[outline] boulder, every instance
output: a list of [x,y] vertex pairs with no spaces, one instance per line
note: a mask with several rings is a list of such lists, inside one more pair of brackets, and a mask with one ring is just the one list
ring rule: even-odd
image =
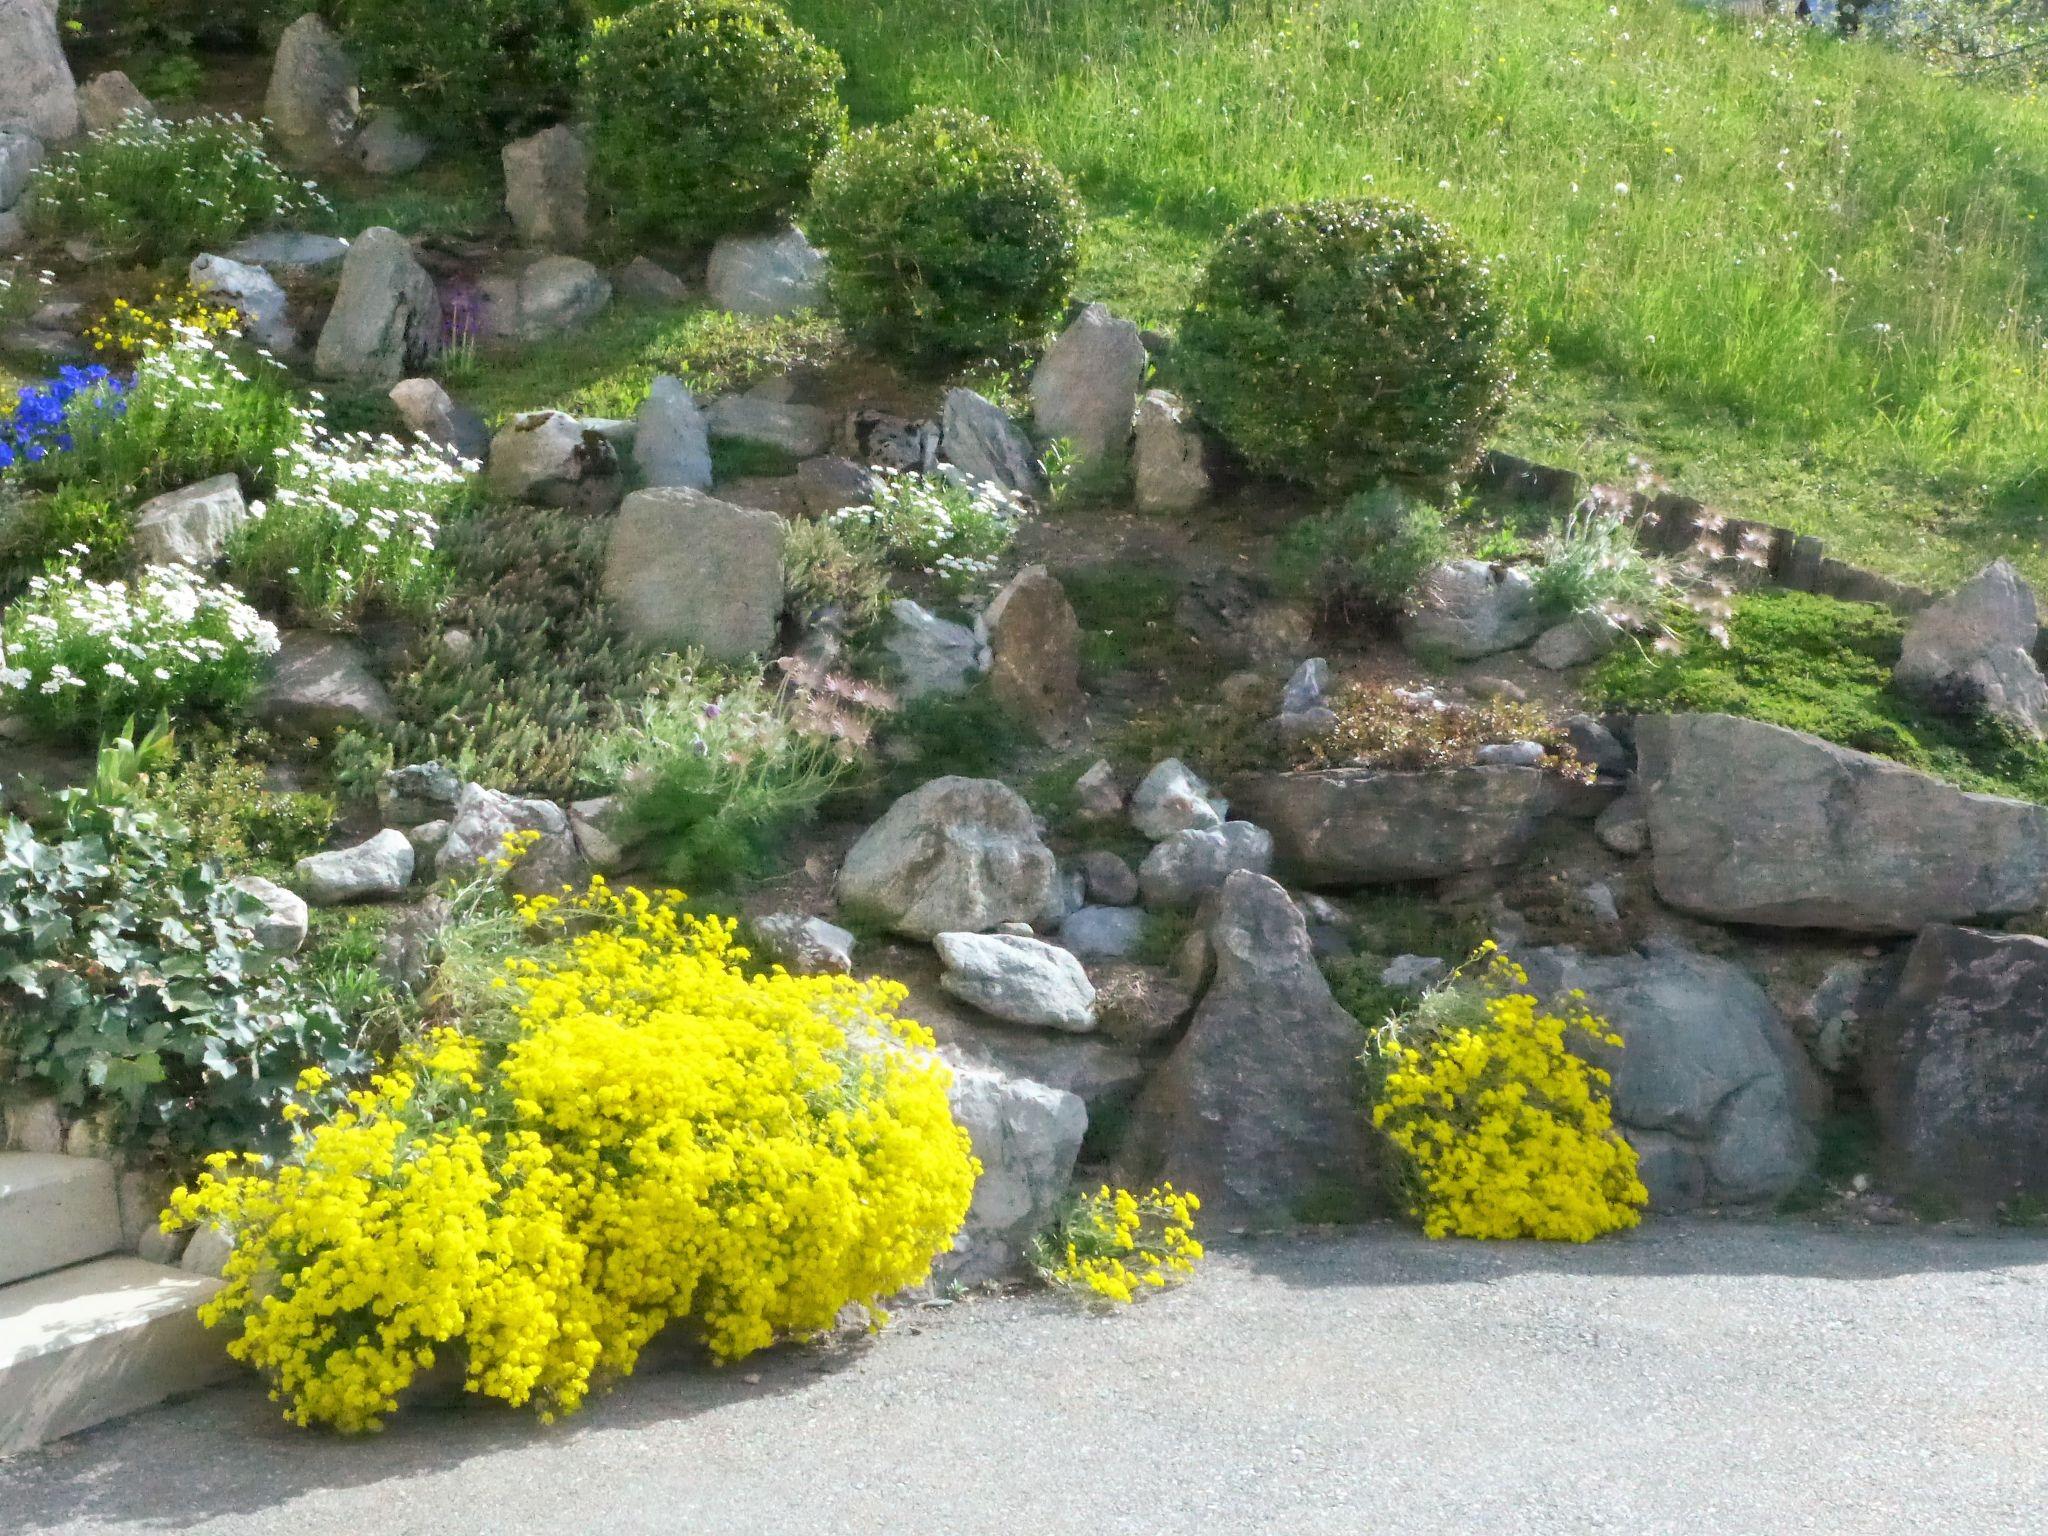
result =
[[1893,679],[1900,692],[1951,714],[1988,714],[2038,739],[2048,721],[2048,684],[2032,655],[2040,628],[2034,592],[2007,561],[1995,561],[1951,594],[1921,611],[1908,627]]
[[491,334],[526,341],[538,340],[583,327],[605,309],[611,298],[611,285],[595,265],[577,256],[552,255],[540,257],[516,270],[486,276],[480,284],[486,330]]
[[1082,961],[1122,960],[1136,954],[1144,943],[1148,922],[1147,914],[1134,906],[1085,905],[1067,914],[1059,929],[1060,945]]
[[1209,500],[1213,480],[1206,466],[1204,443],[1188,408],[1170,391],[1148,390],[1137,404],[1134,420],[1133,457],[1135,502],[1141,511],[1170,512],[1190,509]]
[[558,411],[534,411],[513,416],[491,440],[486,473],[490,488],[506,499],[579,510],[602,510],[617,501],[622,479],[618,451],[609,438],[574,417]]
[[1532,950],[1519,957],[1539,998],[1583,991],[1589,1009],[1612,1025],[1625,1044],[1619,1050],[1580,1038],[1569,1041],[1573,1050],[1612,1074],[1611,1094],[1617,1125],[1636,1147],[1655,1209],[1773,1200],[1807,1177],[1817,1151],[1816,1127],[1825,1097],[1798,1043],[1758,983],[1738,965],[1701,954],[1676,941],[1662,939],[1626,955],[1593,955],[1568,947]]
[[1079,862],[1088,901],[1109,906],[1130,906],[1138,900],[1139,884],[1135,871],[1123,857],[1106,850],[1096,850],[1085,854]]
[[1280,871],[1314,888],[1333,888],[1436,878],[1515,864],[1551,818],[1568,806],[1567,785],[1555,775],[1532,767],[1473,767],[1417,772],[1363,769],[1249,775],[1232,782],[1232,797],[1239,813],[1272,832]]
[[973,1154],[982,1165],[970,1208],[953,1250],[934,1265],[935,1281],[974,1285],[1009,1277],[1021,1270],[1034,1239],[1052,1221],[1065,1197],[1087,1126],[1087,1110],[1078,1096],[988,1065],[954,1059],[950,1100],[954,1121],[969,1133]]
[[414,871],[414,850],[402,831],[387,828],[365,842],[350,848],[323,852],[300,859],[295,867],[295,877],[309,905],[325,907],[400,893],[410,884]]
[[1076,778],[1074,786],[1077,813],[1082,820],[1098,824],[1116,821],[1124,816],[1126,808],[1125,796],[1112,765],[1105,759],[1098,759]]
[[945,395],[940,428],[942,450],[946,459],[972,479],[992,483],[1024,497],[1042,499],[1046,493],[1043,469],[1027,434],[999,407],[971,389],[953,388]]
[[1567,717],[1562,724],[1566,740],[1578,761],[1593,768],[1604,778],[1617,779],[1625,776],[1630,764],[1629,754],[1616,737],[1602,722],[1587,714],[1579,713]]
[[895,666],[899,696],[908,701],[932,695],[958,695],[970,690],[989,666],[989,650],[971,628],[939,618],[910,599],[896,599],[890,606],[890,623],[881,643]]
[[632,303],[647,305],[677,305],[687,300],[691,292],[690,284],[678,275],[643,255],[637,255],[615,274],[614,285],[621,298]]
[[18,125],[47,144],[66,139],[80,131],[80,113],[77,88],[60,41],[56,6],[47,0],[0,0],[0,122]]
[[465,785],[456,801],[447,836],[436,862],[437,874],[461,881],[475,876],[481,863],[505,857],[506,837],[520,831],[539,834],[509,874],[509,882],[514,889],[530,894],[556,890],[579,879],[584,869],[566,813],[558,805],[543,799],[518,797],[473,783]]
[[651,487],[679,487],[709,491],[713,482],[707,419],[686,385],[671,375],[658,375],[653,379],[648,394],[636,414],[633,459],[643,483]]
[[1859,958],[1841,960],[1830,966],[1815,989],[1793,1013],[1790,1022],[1812,1060],[1826,1075],[1850,1078],[1857,1076],[1863,1063],[1870,1022],[1883,1010],[1896,986],[1899,966],[1886,960]]
[[1033,922],[1056,905],[1056,859],[1041,839],[1036,820],[1024,799],[999,781],[947,776],[931,781],[899,799],[850,849],[837,880],[840,900],[850,910],[872,914],[896,932],[926,940],[942,932],[987,932],[1008,921]]
[[1645,805],[1656,891],[1670,906],[1713,920],[1795,928],[1824,928],[1877,934],[1915,932],[1927,924],[2030,913],[2048,902],[2048,806],[1960,790],[1907,767],[1777,726],[1722,714],[1643,718],[1637,725],[1638,788]]
[[529,247],[567,252],[581,248],[588,238],[588,199],[589,151],[583,136],[570,125],[558,125],[505,145],[501,155],[505,184],[505,205],[521,242]]
[[1137,326],[1114,316],[1105,305],[1097,303],[1086,306],[1049,348],[1031,376],[1030,391],[1035,423],[1042,438],[1067,440],[1077,460],[1108,471],[1122,468],[1128,454],[1135,407],[1149,360]]
[[303,946],[309,930],[309,914],[307,902],[295,893],[268,879],[253,875],[235,877],[231,885],[261,904],[262,913],[253,919],[250,926],[256,942],[265,953],[280,956],[295,954]]
[[1141,1188],[1162,1178],[1201,1195],[1207,1220],[1220,1225],[1285,1225],[1305,1209],[1370,1205],[1378,1186],[1375,1149],[1361,1102],[1358,1060],[1363,1038],[1359,1024],[1336,1003],[1317,965],[1302,916],[1276,881],[1241,871],[1226,879],[1206,930],[1215,956],[1216,975],[1187,1032],[1139,1097],[1118,1166],[1125,1183]]
[[1221,886],[1229,875],[1242,869],[1265,875],[1273,868],[1274,840],[1268,832],[1248,821],[1230,821],[1215,829],[1189,829],[1173,834],[1154,845],[1140,865],[1136,877],[1146,905],[1155,909],[1190,906]]
[[320,734],[348,726],[387,726],[396,723],[397,713],[386,691],[354,644],[338,637],[304,630],[284,632],[253,707],[259,720],[294,733]]
[[1613,619],[1596,610],[1587,610],[1545,630],[1530,647],[1530,659],[1537,665],[1549,670],[1564,670],[1587,664],[1608,655],[1621,640],[1624,631]]
[[1437,567],[1424,578],[1401,621],[1402,637],[1411,650],[1437,651],[1459,660],[1475,659],[1524,646],[1541,634],[1545,624],[1537,605],[1533,580],[1519,568],[1463,558]]
[[1912,946],[1896,988],[1871,1025],[1864,1055],[1866,1080],[1879,1124],[1882,1172],[1907,1193],[1939,1195],[1977,1209],[2008,1198],[2048,1194],[2048,941],[2034,935],[1991,933],[1938,923],[1923,930]]
[[407,427],[420,437],[455,458],[481,465],[489,455],[492,437],[480,414],[454,400],[437,380],[425,377],[407,378],[391,388],[389,398]]
[[376,795],[379,814],[385,825],[403,828],[449,818],[460,795],[463,782],[453,769],[438,761],[397,766],[381,775]]
[[431,895],[396,912],[378,936],[377,971],[387,984],[403,994],[416,995],[425,989],[445,952],[444,937],[453,916],[448,899],[439,895]]
[[820,307],[824,298],[826,258],[793,226],[770,236],[726,235],[714,245],[707,268],[706,287],[711,301],[724,310],[759,317],[785,316]]
[[874,480],[867,468],[841,455],[818,455],[802,460],[797,469],[797,494],[803,510],[814,519],[848,507],[867,505],[872,501]]
[[624,500],[613,533],[602,584],[625,630],[635,637],[680,649],[698,647],[718,661],[768,654],[774,647],[784,595],[782,553],[786,524],[773,512],[739,507],[689,488],[671,487],[637,491]]
[[1169,758],[1157,763],[1134,790],[1129,802],[1131,824],[1144,836],[1156,842],[1183,830],[1219,828],[1230,810],[1228,802],[1216,794],[1209,785],[1177,759]]
[[1649,824],[1644,796],[1631,792],[1618,798],[1599,815],[1594,824],[1596,838],[1612,852],[1625,856],[1636,856],[1647,852],[1649,847]]
[[583,861],[598,874],[615,874],[626,868],[637,849],[636,832],[621,796],[611,795],[573,802],[568,809],[574,844]]
[[343,262],[339,289],[318,341],[313,362],[320,376],[385,389],[418,371],[439,353],[441,305],[433,280],[415,258],[409,241],[391,229],[373,226],[353,241]]
[[371,177],[393,177],[407,174],[421,166],[432,152],[432,142],[414,129],[404,117],[396,113],[384,112],[377,115],[357,134],[352,147],[354,158],[363,172]]
[[78,90],[77,101],[82,127],[87,133],[101,133],[117,129],[131,116],[150,118],[156,116],[152,103],[123,71],[115,70],[99,73]]
[[232,534],[249,519],[249,511],[236,476],[230,472],[150,499],[136,510],[133,534],[134,552],[143,563],[211,568],[224,554]]
[[440,852],[445,845],[450,825],[445,817],[402,828],[414,850],[416,867],[432,868],[437,865]]
[[1074,954],[1033,937],[996,933],[949,932],[937,934],[933,942],[945,969],[941,983],[946,991],[992,1017],[1014,1025],[1084,1033],[1094,1028],[1094,988]]
[[1043,565],[1029,565],[1018,572],[992,600],[983,618],[991,659],[989,675],[993,696],[1008,714],[1030,728],[1042,740],[1054,745],[1070,740],[1082,722],[1087,704],[1079,683],[1080,628],[1061,584]]
[[708,427],[711,437],[745,441],[777,448],[799,459],[819,455],[830,442],[832,427],[830,414],[822,408],[750,395],[724,396],[713,401],[708,413]]
[[225,256],[235,261],[261,267],[273,273],[280,271],[295,275],[305,275],[341,263],[349,250],[350,242],[339,237],[312,233],[281,231],[253,235],[228,248]]
[[754,920],[751,925],[761,957],[797,975],[851,974],[856,937],[851,932],[821,918],[794,912],[777,912]]
[[222,305],[234,308],[241,316],[243,333],[261,347],[276,352],[288,351],[297,345],[297,335],[288,317],[288,299],[284,290],[264,268],[209,253],[193,259],[188,269],[188,282],[193,290]]
[[357,67],[337,36],[317,14],[308,11],[284,30],[276,51],[264,109],[271,130],[290,160],[306,168],[331,169],[347,164],[360,113],[360,85]]

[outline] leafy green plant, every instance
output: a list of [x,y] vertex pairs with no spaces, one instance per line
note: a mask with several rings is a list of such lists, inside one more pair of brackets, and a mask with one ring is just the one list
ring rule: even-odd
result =
[[1439,509],[1390,486],[1382,486],[1295,525],[1285,536],[1275,559],[1280,579],[1317,602],[1329,618],[1346,623],[1388,624],[1396,617],[1428,571],[1450,558],[1455,550]]
[[835,92],[844,72],[837,56],[765,0],[650,0],[619,17],[597,20],[585,64],[582,113],[589,126],[595,182],[617,225],[627,234],[706,245],[721,235],[765,227],[798,205],[814,169],[845,130],[846,116]]
[[578,53],[586,38],[587,8],[578,0],[439,0],[431,6],[400,0],[330,0],[330,8],[361,66],[371,98],[402,106],[421,125],[446,137],[491,143],[537,128],[568,115],[576,91]]
[[850,549],[870,554],[896,568],[921,573],[959,594],[989,581],[1029,510],[1016,495],[987,481],[963,484],[947,478],[878,468],[871,473],[871,501],[831,513],[830,522]]
[[1294,205],[1260,212],[1234,226],[1212,255],[1183,321],[1174,360],[1198,409],[1255,468],[1309,483],[1350,490],[1391,475],[1440,482],[1473,464],[1504,407],[1512,374],[1502,344],[1502,319],[1493,306],[1490,271],[1443,225],[1410,204],[1367,198]]
[[1032,148],[1013,139],[977,113],[923,107],[900,122],[859,131],[818,168],[806,229],[831,254],[830,289],[842,324],[869,346],[919,363],[996,357],[1038,339],[1064,311],[1078,269],[1079,205],[1061,174]]
[[84,574],[102,578],[117,573],[127,563],[133,528],[133,515],[120,501],[94,485],[79,483],[58,486],[47,494],[24,494],[0,521],[0,595],[17,594],[30,577],[49,572],[54,565],[76,564]]
[[1673,573],[1663,561],[1644,553],[1626,519],[1589,502],[1573,510],[1562,524],[1542,536],[1538,550],[1540,563],[1531,573],[1538,605],[1547,613],[1560,618],[1592,611],[1600,612],[1631,629],[1660,624],[1663,612],[1674,602]]
[[200,735],[174,762],[148,776],[142,804],[158,812],[164,822],[185,829],[185,856],[198,860],[216,860],[239,871],[279,875],[299,859],[324,847],[335,818],[335,802],[325,793],[273,788],[261,764],[273,745],[262,732],[227,733],[216,731]]
[[783,544],[786,601],[790,611],[803,616],[830,608],[839,610],[847,630],[856,635],[881,621],[893,596],[888,569],[874,548],[854,545],[831,521],[798,520],[789,525]]
[[131,116],[116,128],[87,136],[77,147],[51,154],[34,172],[25,198],[33,230],[52,240],[82,236],[114,253],[154,264],[217,248],[251,230],[324,215],[329,207],[322,196],[269,159],[253,126],[233,117],[200,117],[174,123],[155,117]]

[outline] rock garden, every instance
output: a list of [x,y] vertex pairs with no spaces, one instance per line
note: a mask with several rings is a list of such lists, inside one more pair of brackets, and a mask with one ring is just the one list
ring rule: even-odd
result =
[[569,1414],[663,1338],[722,1363],[988,1285],[1050,1283],[1105,1307],[1178,1284],[1216,1236],[1388,1217],[1441,1237],[1589,1240],[1671,1212],[1745,1211],[1845,1223],[2040,1220],[2048,1178],[2048,684],[2025,559],[1923,590],[1847,545],[1682,493],[1647,468],[1612,476],[1503,449],[1528,343],[1492,262],[1451,222],[1396,196],[1276,200],[1206,225],[1170,325],[1103,295],[1104,177],[965,107],[874,102],[831,45],[768,0],[167,5],[101,5],[68,30],[47,0],[0,0],[0,603],[0,1383],[0,1454],[252,1367],[296,1423],[362,1431],[437,1393]]

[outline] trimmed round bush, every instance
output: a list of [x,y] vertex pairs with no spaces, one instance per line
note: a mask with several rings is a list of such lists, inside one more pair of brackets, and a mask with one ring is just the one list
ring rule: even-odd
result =
[[1200,412],[1254,468],[1341,491],[1393,477],[1437,482],[1471,467],[1504,407],[1511,377],[1486,269],[1446,227],[1411,205],[1392,200],[1362,199],[1310,203],[1261,211],[1235,226],[1212,255],[1181,327],[1175,355],[1187,390]]
[[846,113],[835,92],[844,72],[839,58],[765,0],[653,0],[619,17],[597,21],[584,68],[583,113],[589,128],[595,180],[613,221],[627,234],[706,244],[722,235],[766,228],[798,205],[816,167],[845,132]]
[[984,116],[950,109],[925,108],[898,122],[856,134],[818,169],[806,232],[832,255],[830,289],[839,316],[848,331],[876,349],[917,360],[946,361],[995,355],[1041,336],[1067,305],[1078,265],[1079,206],[1061,173],[1033,148],[1009,138]]
[[539,128],[566,115],[575,97],[578,56],[588,33],[587,7],[573,0],[334,0],[333,16],[361,67],[367,92],[374,99],[403,106],[422,127],[445,136],[491,142]]

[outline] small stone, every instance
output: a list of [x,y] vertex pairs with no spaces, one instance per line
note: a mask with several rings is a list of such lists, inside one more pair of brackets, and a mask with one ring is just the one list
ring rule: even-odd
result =
[[[1489,675],[1477,675],[1467,679],[1463,685],[1465,693],[1475,700],[1511,703],[1527,702],[1527,693],[1523,688],[1509,680]],[[1432,690],[1421,690],[1431,694]]]
[[872,501],[873,477],[868,469],[848,458],[837,455],[819,455],[803,460],[797,468],[797,494],[805,512],[814,518],[826,516],[843,508],[866,505]]
[[569,125],[558,125],[505,145],[502,154],[506,207],[522,243],[535,248],[568,251],[579,249],[588,238],[588,196],[589,150],[583,137]]
[[644,484],[653,487],[671,486],[710,490],[713,480],[707,418],[686,385],[673,376],[659,375],[652,382],[646,399],[637,411],[633,458]]
[[1139,868],[1138,880],[1147,907],[1164,908],[1189,906],[1221,886],[1230,875],[1241,870],[1265,875],[1272,867],[1274,845],[1271,835],[1251,822],[1235,821],[1213,828],[1192,828],[1175,833],[1155,844]]
[[1595,835],[1610,851],[1626,856],[1640,855],[1648,850],[1650,834],[1646,803],[1638,794],[1630,793],[1624,795],[1603,811],[1595,822]]
[[1594,768],[1604,777],[1619,778],[1626,773],[1629,762],[1628,754],[1616,737],[1597,719],[1582,713],[1567,717],[1563,726],[1567,741],[1579,761]]
[[1129,906],[1087,905],[1069,913],[1060,927],[1059,940],[1062,946],[1082,961],[1121,960],[1137,953],[1144,943],[1148,919],[1142,910]]
[[1530,648],[1530,659],[1536,664],[1550,670],[1563,670],[1584,665],[1608,655],[1623,637],[1622,627],[1605,614],[1594,609],[1574,616],[1544,631]]
[[1078,812],[1083,820],[1099,823],[1117,820],[1123,816],[1126,806],[1125,798],[1113,768],[1106,759],[1099,759],[1077,778],[1074,785]]
[[630,837],[632,826],[625,813],[625,803],[618,795],[579,800],[569,805],[569,818],[575,846],[586,863],[599,874],[615,874],[626,868],[632,848]]
[[433,150],[431,141],[413,129],[400,114],[381,113],[359,132],[354,143],[355,158],[365,174],[375,177],[390,177],[408,174],[423,164]]
[[502,497],[534,504],[590,511],[607,509],[617,501],[622,478],[617,449],[606,436],[558,410],[518,413],[493,437],[488,457],[487,482]]
[[412,880],[415,854],[410,842],[400,830],[387,829],[363,843],[350,848],[319,853],[297,861],[295,876],[309,905],[325,907],[400,893]]
[[1143,835],[1156,842],[1185,830],[1212,830],[1224,824],[1229,803],[1215,794],[1208,785],[1177,759],[1168,758],[1153,767],[1130,797],[1130,815],[1133,826]]
[[274,273],[281,270],[293,274],[311,273],[341,263],[348,253],[350,242],[336,236],[295,232],[272,232],[249,237],[228,248],[226,256],[235,261],[261,267]]
[[462,783],[455,771],[439,761],[395,767],[382,775],[377,790],[377,802],[381,818],[387,826],[405,827],[448,817],[461,793]]
[[1329,694],[1330,672],[1327,660],[1321,657],[1312,657],[1302,662],[1290,677],[1283,689],[1280,708],[1283,716],[1324,708]]
[[1134,491],[1137,507],[1148,512],[1183,511],[1203,504],[1211,495],[1212,479],[1206,466],[1203,441],[1190,412],[1175,395],[1162,390],[1150,390],[1139,400],[1134,417]]
[[752,924],[763,957],[796,975],[851,974],[856,940],[853,933],[823,919],[794,912],[778,912],[755,920]]
[[132,537],[136,553],[144,563],[211,568],[224,554],[231,536],[250,518],[236,475],[229,473],[153,498],[138,508]]
[[1410,991],[1421,991],[1443,978],[1449,972],[1446,962],[1439,957],[1410,954],[1397,956],[1383,968],[1379,978],[1382,985]]
[[652,306],[680,305],[690,297],[691,287],[684,279],[643,255],[636,256],[615,274],[614,285],[620,297],[629,302]]
[[941,983],[945,990],[985,1013],[1009,1023],[1081,1033],[1094,1029],[1094,988],[1075,955],[1037,939],[1005,934],[949,932],[938,934],[933,941],[945,970]]
[[198,1228],[191,1233],[180,1261],[180,1268],[187,1272],[218,1279],[222,1277],[235,1246],[233,1238],[220,1227],[210,1224]]
[[2041,738],[2048,723],[2048,684],[2032,655],[2040,628],[2033,589],[2007,561],[1992,562],[1953,593],[1920,612],[1908,628],[1895,674],[1896,686],[1910,697],[1952,714],[1989,714],[2029,736]]
[[1520,740],[1505,743],[1489,743],[1478,748],[1474,755],[1475,762],[1482,766],[1513,767],[1540,767],[1548,755],[1542,743],[1528,740]]
[[1036,818],[1022,796],[998,781],[949,776],[930,781],[898,800],[850,849],[838,878],[838,895],[845,910],[870,913],[897,932],[913,938],[929,938],[941,932],[986,931],[1004,922],[1040,919],[1059,902],[1055,856],[1042,842]]
[[416,868],[433,868],[437,862],[441,851],[445,846],[451,825],[447,818],[432,820],[402,829],[414,851]]
[[308,902],[286,888],[260,876],[242,875],[230,882],[237,889],[261,903],[264,911],[250,923],[257,945],[267,954],[285,956],[296,953],[304,943],[309,929]]
[[724,310],[764,318],[786,316],[820,307],[824,297],[825,257],[793,226],[771,236],[725,236],[712,249],[705,285],[712,302]]
[[489,456],[491,436],[480,414],[456,402],[438,381],[424,376],[402,380],[389,391],[389,398],[407,426],[419,436],[455,458],[480,464]]
[[1137,901],[1139,893],[1137,876],[1128,862],[1113,852],[1098,850],[1083,855],[1081,869],[1088,900],[1107,906],[1129,906]]
[[819,407],[769,400],[752,395],[720,397],[709,407],[708,424],[711,437],[752,442],[778,448],[800,459],[821,454],[831,439],[831,416]]

